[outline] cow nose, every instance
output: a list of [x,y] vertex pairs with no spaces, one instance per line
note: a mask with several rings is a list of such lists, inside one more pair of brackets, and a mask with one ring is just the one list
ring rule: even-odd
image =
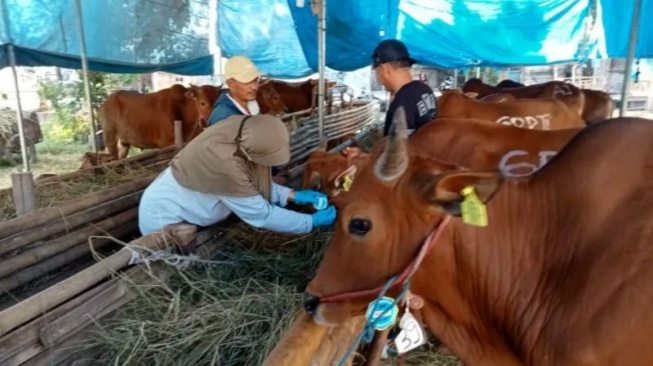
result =
[[320,302],[320,298],[309,294],[307,294],[309,293],[305,294],[304,304],[304,308],[306,311],[310,316],[314,316],[318,306]]

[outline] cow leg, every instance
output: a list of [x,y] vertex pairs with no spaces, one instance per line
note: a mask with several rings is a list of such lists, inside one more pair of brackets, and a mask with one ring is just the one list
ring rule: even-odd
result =
[[105,126],[103,132],[103,138],[105,146],[108,152],[114,159],[118,159],[118,146],[119,142],[117,136],[116,131]]
[[121,140],[118,145],[119,153],[118,159],[125,159],[127,156],[129,152],[130,146],[130,144],[123,143]]

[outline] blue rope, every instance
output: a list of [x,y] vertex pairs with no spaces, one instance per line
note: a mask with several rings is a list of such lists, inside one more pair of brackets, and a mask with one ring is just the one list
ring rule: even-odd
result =
[[[361,332],[338,363],[338,366],[344,366],[346,362],[355,350],[357,349],[361,342],[368,344],[372,342],[374,335],[376,323],[385,315],[394,308],[394,306],[400,302],[407,294],[410,284],[409,280],[405,280],[402,290],[398,297],[394,300],[392,306],[388,307],[385,311],[372,319],[367,319],[365,326]],[[393,284],[397,277],[396,275],[386,282],[376,300],[377,301],[381,299],[385,294],[390,286]],[[373,317],[375,308],[373,308],[371,313]],[[379,303],[375,302],[375,306]]]

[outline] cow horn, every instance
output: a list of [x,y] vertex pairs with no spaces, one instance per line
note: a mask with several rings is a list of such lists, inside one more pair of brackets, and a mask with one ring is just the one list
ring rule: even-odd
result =
[[382,180],[388,181],[396,178],[403,174],[408,165],[407,138],[407,125],[405,111],[401,105],[395,112],[387,141],[381,154],[375,165],[374,170],[376,177]]

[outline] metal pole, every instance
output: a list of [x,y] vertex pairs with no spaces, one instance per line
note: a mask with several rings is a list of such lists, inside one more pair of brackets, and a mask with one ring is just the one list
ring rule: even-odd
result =
[[624,79],[622,89],[621,105],[619,111],[619,117],[623,117],[626,110],[630,88],[630,74],[632,70],[632,65],[635,53],[637,43],[641,6],[642,0],[635,0],[633,14],[632,24],[631,28],[628,52],[624,72]]
[[452,88],[456,89],[458,86],[458,69],[455,69],[454,72],[454,78]]
[[476,78],[480,78],[481,76],[481,69],[480,67],[476,67]]
[[219,36],[220,32],[219,28],[220,24],[219,5],[219,0],[215,0],[216,10],[212,13],[216,14],[215,28],[216,27],[214,34],[215,38],[215,44],[219,45],[217,46],[218,60],[218,72],[217,72],[219,76],[220,84],[224,84],[226,80],[223,80],[223,68],[222,55],[220,38]]
[[91,145],[94,152],[98,153],[98,148],[96,142],[96,128],[94,115],[92,106],[91,95],[88,73],[88,67],[83,22],[82,10],[80,0],[75,0],[75,5],[78,23],[78,27],[80,42],[80,48],[82,68],[86,102],[91,122]]
[[326,33],[326,26],[325,22],[326,12],[326,0],[316,0],[319,1],[318,24],[318,59],[319,75],[318,98],[318,112],[319,134],[319,139],[322,140],[324,133],[324,107],[323,109],[325,98],[325,75]]
[[24,127],[23,122],[22,107],[20,99],[18,77],[16,69],[16,64],[14,48],[13,44],[8,44],[8,52],[9,60],[12,71],[16,96],[16,104],[17,122],[19,134],[19,139],[21,148],[21,152],[23,163],[23,172],[30,172],[30,166],[27,155],[26,140],[25,142]]

